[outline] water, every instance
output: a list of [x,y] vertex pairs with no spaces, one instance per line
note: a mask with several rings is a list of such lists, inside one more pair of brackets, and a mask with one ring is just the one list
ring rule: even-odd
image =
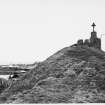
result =
[[[5,75],[0,75],[0,78],[3,78],[7,80],[9,79],[10,73],[9,75],[7,74]],[[24,73],[27,71],[22,70],[19,72]],[[13,76],[12,74],[11,76]]]
[[4,79],[8,80],[8,79],[10,75],[0,75],[0,78],[4,78]]

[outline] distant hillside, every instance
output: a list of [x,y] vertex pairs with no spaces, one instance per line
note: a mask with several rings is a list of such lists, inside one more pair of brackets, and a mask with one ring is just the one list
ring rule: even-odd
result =
[[0,98],[0,102],[3,103],[84,103],[105,102],[105,52],[102,51],[91,47],[81,46],[71,46],[62,49],[53,55],[48,58],[44,61],[40,63],[34,68],[29,71],[22,77],[18,80],[13,82],[1,95]]

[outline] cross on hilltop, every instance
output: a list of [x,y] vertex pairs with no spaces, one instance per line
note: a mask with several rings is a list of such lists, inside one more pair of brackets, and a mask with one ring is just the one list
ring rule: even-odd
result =
[[96,26],[94,22],[93,23],[91,26],[93,27],[93,33],[94,31],[95,26]]
[[93,23],[91,26],[93,27],[93,32],[92,30],[91,35],[89,39],[84,39],[86,40],[80,39],[78,40],[76,46],[84,46],[87,47],[85,46],[89,47],[93,47],[93,48],[101,50],[101,39],[97,37],[97,32],[94,31],[95,26],[96,26],[94,22]]

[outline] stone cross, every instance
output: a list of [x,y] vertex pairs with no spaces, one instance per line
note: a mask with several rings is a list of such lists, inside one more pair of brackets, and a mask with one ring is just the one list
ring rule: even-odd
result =
[[94,22],[93,23],[91,26],[93,27],[93,33],[94,31],[95,26],[96,26]]

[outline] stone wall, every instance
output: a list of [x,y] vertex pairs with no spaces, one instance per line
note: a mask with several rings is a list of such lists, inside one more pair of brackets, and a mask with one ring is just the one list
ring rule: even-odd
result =
[[77,42],[77,46],[86,45],[84,46],[93,47],[99,49],[101,49],[101,39],[99,38],[97,38],[97,34],[94,30],[92,33],[91,31],[91,35],[90,39],[86,39],[84,42],[83,39],[78,40]]

